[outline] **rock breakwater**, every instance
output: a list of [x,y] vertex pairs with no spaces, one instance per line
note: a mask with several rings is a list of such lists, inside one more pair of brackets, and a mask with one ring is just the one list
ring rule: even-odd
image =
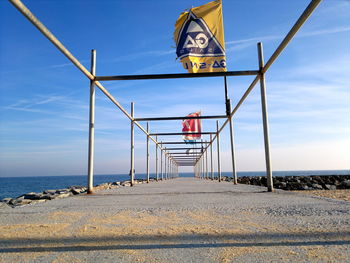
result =
[[[62,189],[50,190],[46,190],[41,193],[30,192],[17,197],[18,198],[5,198],[0,201],[2,203],[12,207],[25,206],[23,205],[35,204],[45,202],[49,200],[64,198],[75,195],[83,194],[87,194],[87,188],[83,186],[72,186]],[[130,181],[123,181],[121,182],[117,181],[115,182],[110,182],[97,185],[94,188],[95,191],[101,190],[112,189],[119,188],[117,187],[131,186]],[[147,180],[142,179],[133,181],[136,184],[147,183]],[[151,177],[150,181],[155,181],[155,179]]]
[[[316,176],[310,175],[312,176],[279,176],[273,177],[273,183],[275,188],[285,190],[329,190],[346,189],[350,189],[350,175],[330,175]],[[267,186],[267,181],[266,177],[259,176],[255,177],[238,177],[238,183],[245,184],[263,186]],[[232,178],[225,178],[226,181],[232,181]]]

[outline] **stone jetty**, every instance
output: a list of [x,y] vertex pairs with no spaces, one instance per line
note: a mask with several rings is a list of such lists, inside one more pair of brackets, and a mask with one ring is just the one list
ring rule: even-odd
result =
[[[37,193],[33,192],[27,193],[15,198],[5,198],[1,200],[1,203],[6,204],[14,208],[15,207],[45,202],[51,200],[87,193],[87,188],[83,186],[71,186],[64,189],[50,190],[46,190],[41,193]],[[130,181],[125,181],[121,182],[117,181],[113,182],[103,183],[95,186],[95,191],[110,189],[115,189],[121,186],[131,186]],[[148,181],[140,179],[141,180],[135,180],[135,184],[145,183]],[[150,181],[155,181],[155,179],[151,177]]]
[[[278,189],[289,190],[327,190],[346,189],[350,189],[350,175],[324,175],[320,176],[313,175],[309,176],[277,176],[273,177],[274,187]],[[245,184],[263,186],[267,187],[267,181],[266,177],[257,176],[259,177],[238,177],[238,183]],[[225,178],[226,181],[231,181],[231,178]]]

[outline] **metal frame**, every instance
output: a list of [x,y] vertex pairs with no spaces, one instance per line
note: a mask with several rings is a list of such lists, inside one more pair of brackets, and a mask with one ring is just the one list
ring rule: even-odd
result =
[[[315,9],[320,4],[321,0],[312,0],[269,59],[265,65],[264,63],[262,43],[258,43],[259,70],[235,71],[208,73],[158,74],[154,75],[135,75],[113,76],[95,76],[96,64],[96,52],[92,50],[91,61],[91,70],[86,69],[70,52],[33,14],[20,0],[8,0],[53,44],[89,79],[90,83],[89,139],[88,160],[88,192],[93,193],[94,143],[94,111],[95,91],[94,87],[96,86],[120,109],[131,122],[131,167],[130,172],[131,184],[134,185],[134,143],[133,138],[135,125],[146,134],[148,143],[150,139],[155,143],[156,149],[156,175],[158,180],[158,147],[161,151],[161,162],[160,166],[162,180],[163,178],[163,153],[168,162],[168,171],[172,171],[176,170],[176,173],[170,172],[168,176],[173,177],[178,174],[178,166],[193,166],[195,177],[203,177],[204,165],[200,163],[204,161],[204,156],[210,146],[211,156],[211,175],[213,179],[212,148],[213,142],[217,139],[218,167],[218,175],[219,181],[221,180],[219,139],[220,133],[229,122],[230,128],[233,180],[236,184],[236,177],[232,119],[234,115],[258,82],[260,82],[265,154],[266,168],[266,173],[268,185],[268,191],[273,191],[272,173],[270,153],[268,121],[266,94],[265,74]],[[99,81],[124,80],[194,78],[199,78],[201,77],[224,77],[225,85],[226,115],[193,117],[166,117],[134,118],[133,109],[133,103],[130,115],[122,106],[107,90]],[[203,150],[199,155],[199,159],[192,163],[190,162],[178,161],[173,157],[177,153],[166,152],[166,148],[161,147],[164,144],[184,144],[184,142],[166,142],[162,143],[158,141],[157,135],[163,136],[170,135],[181,135],[184,133],[152,133],[142,127],[139,121],[159,121],[189,119],[216,119],[227,118],[220,128],[217,120],[217,130],[215,133],[209,132],[200,133],[210,135],[210,140],[208,143],[202,142],[197,142],[192,144],[202,144]],[[255,75],[255,78],[239,101],[231,111],[230,102],[227,95],[227,77],[238,76],[245,76],[248,75]],[[149,154],[147,150],[147,165],[148,163]],[[206,175],[208,179],[208,168]],[[164,164],[164,172],[166,167]]]

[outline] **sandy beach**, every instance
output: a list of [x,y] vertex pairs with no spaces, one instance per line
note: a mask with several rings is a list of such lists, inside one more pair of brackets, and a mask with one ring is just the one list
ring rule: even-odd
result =
[[310,195],[284,191],[268,193],[264,187],[245,185],[236,185],[226,182],[221,183],[191,178],[181,178],[167,181],[100,191],[93,195],[82,195],[21,207],[0,209],[0,262],[178,262],[347,262],[350,257],[350,203],[346,201]]

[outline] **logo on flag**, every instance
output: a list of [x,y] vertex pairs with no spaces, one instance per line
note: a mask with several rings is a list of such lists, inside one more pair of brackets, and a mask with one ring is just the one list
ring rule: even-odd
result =
[[182,13],[176,23],[174,37],[177,47],[176,52],[178,57],[183,64],[184,68],[188,70],[189,73],[204,72],[211,72],[226,71],[226,64],[223,29],[222,16],[222,9],[221,0],[217,0],[202,6],[193,8],[186,12]]
[[[201,131],[201,120],[199,119],[184,119],[182,123],[183,127],[182,132],[185,133],[200,133]],[[183,139],[186,141],[189,141],[196,140],[201,138],[201,134],[190,134],[186,135],[183,135]],[[186,117],[196,117],[201,116],[201,112],[197,112],[193,113],[191,113]]]

